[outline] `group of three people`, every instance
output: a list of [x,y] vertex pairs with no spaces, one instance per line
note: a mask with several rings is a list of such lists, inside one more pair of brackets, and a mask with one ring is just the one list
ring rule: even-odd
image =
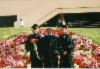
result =
[[32,68],[60,68],[58,67],[63,68],[71,68],[75,67],[73,66],[72,51],[74,47],[74,43],[72,37],[66,33],[67,31],[67,29],[66,28],[62,28],[62,35],[61,35],[58,37],[53,34],[53,30],[49,28],[48,30],[47,28],[47,35],[46,35],[43,37],[39,35],[39,33],[38,26],[36,25],[32,27],[34,28],[33,33],[31,36],[30,35],[27,41],[26,42],[26,50],[29,51],[30,51],[30,55],[31,65]]

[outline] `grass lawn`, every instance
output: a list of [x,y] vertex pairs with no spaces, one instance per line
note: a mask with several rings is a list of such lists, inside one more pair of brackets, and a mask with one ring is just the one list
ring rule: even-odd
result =
[[70,31],[81,34],[81,35],[85,35],[89,38],[93,40],[95,42],[99,44],[100,44],[100,28],[98,29],[85,28],[70,28]]
[[31,28],[16,28],[10,27],[8,28],[0,28],[0,40],[8,40],[8,39],[16,36],[17,34],[22,33],[26,33],[26,32],[31,30]]
[[[9,28],[0,28],[0,40],[8,40],[10,38],[14,37],[19,33],[27,33],[25,32],[33,30],[30,28],[15,28],[11,27]],[[100,44],[100,29],[96,29],[82,28],[70,28],[70,31],[81,34],[81,35],[85,35],[89,38],[93,40],[95,42]]]

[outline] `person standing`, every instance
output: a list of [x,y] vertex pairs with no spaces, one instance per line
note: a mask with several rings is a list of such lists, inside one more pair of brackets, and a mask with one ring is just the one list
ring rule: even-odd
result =
[[48,28],[50,29],[47,29],[47,35],[44,36],[43,41],[43,47],[42,45],[43,49],[42,47],[43,51],[43,58],[44,64],[44,68],[57,68],[58,66],[58,59],[60,59],[60,50],[59,52],[60,47],[58,47],[57,43],[58,45],[57,41],[57,37],[52,33],[52,29]]
[[62,26],[62,21],[59,19],[56,26],[61,28]]
[[24,27],[24,22],[21,18],[20,21],[20,27]]
[[40,48],[41,50],[40,45],[40,41],[42,37],[39,35],[38,25],[36,24],[34,25],[33,25],[32,29],[33,27],[33,33],[29,38],[28,36],[28,40],[26,42],[26,47],[25,47],[28,53],[28,51],[30,51],[30,55],[31,65],[32,68],[41,68],[42,66],[41,55],[40,52],[41,52]]
[[67,28],[67,26],[65,20],[62,20],[62,26],[63,28]]
[[73,54],[72,51],[74,47],[74,43],[72,37],[68,34],[68,30],[66,28],[62,28],[62,34],[58,39],[59,43],[59,47],[60,45],[62,49],[61,50],[61,61],[60,59],[61,63],[60,62],[61,66],[59,67],[64,68],[73,68],[74,67],[73,64],[73,57],[72,59]]
[[58,20],[57,25],[58,28],[62,28],[63,26],[63,28],[67,28],[67,26],[65,20],[64,19],[62,20]]

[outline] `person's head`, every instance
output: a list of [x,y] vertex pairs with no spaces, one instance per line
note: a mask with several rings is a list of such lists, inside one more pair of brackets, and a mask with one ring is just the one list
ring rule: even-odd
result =
[[35,34],[39,34],[39,29],[34,29],[33,32]]
[[60,22],[62,20],[59,19],[58,21]]
[[22,19],[19,20],[22,21]]
[[30,28],[32,28],[34,29],[32,30],[37,29],[40,27],[36,24],[35,24]]
[[62,33],[64,34],[68,34],[69,33],[67,28],[62,28]]
[[58,21],[60,24],[61,20],[61,19],[59,19]]
[[52,34],[52,29],[50,28],[47,29],[47,33],[48,35]]
[[35,23],[32,27],[33,29],[33,33],[37,34],[38,32],[39,34],[39,28],[38,30],[39,26],[36,24]]

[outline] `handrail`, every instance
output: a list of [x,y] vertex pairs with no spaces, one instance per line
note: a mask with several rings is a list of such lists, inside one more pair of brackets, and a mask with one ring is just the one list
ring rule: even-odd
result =
[[43,19],[51,14],[57,10],[61,9],[61,10],[66,8],[57,8],[53,10],[41,18],[37,20],[37,23]]
[[57,8],[53,10],[41,18],[37,20],[37,23],[43,19],[51,14],[57,10]]

